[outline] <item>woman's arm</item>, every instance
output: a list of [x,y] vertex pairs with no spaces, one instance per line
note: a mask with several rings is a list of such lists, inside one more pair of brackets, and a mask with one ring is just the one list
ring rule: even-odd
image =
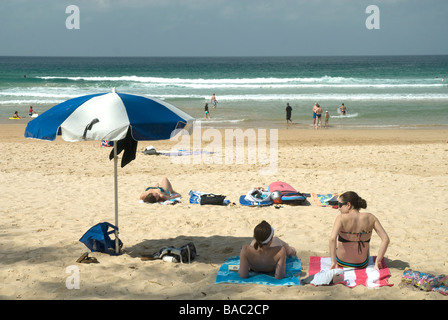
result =
[[382,266],[381,262],[384,257],[385,254],[387,249],[390,242],[389,236],[387,234],[385,230],[382,226],[378,219],[375,216],[374,229],[380,238],[381,239],[381,243],[378,251],[377,258],[375,264],[375,268],[378,270],[382,268]]
[[330,255],[331,259],[331,264],[330,269],[338,268],[337,267],[336,253],[337,239],[338,235],[342,225],[341,221],[340,215],[336,217],[330,237],[329,246]]

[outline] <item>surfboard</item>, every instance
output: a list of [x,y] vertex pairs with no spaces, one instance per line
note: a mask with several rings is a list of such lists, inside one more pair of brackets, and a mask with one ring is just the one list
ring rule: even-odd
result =
[[298,204],[303,203],[306,199],[306,197],[290,185],[287,183],[281,181],[277,181],[270,184],[268,188],[269,192],[274,193],[272,192],[278,191],[282,194],[281,195],[280,199],[276,199],[275,198],[274,203],[285,203],[283,204],[291,203]]
[[13,117],[9,117],[9,119],[13,120],[17,120],[22,118]]

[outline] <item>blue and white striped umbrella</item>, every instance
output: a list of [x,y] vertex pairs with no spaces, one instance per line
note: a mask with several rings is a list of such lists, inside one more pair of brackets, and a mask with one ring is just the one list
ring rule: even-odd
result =
[[[148,140],[160,140],[169,139],[182,129],[190,133],[193,127],[194,118],[172,105],[157,99],[121,93],[117,93],[114,88],[113,92],[88,95],[68,100],[53,107],[28,123],[25,132],[25,137],[53,141],[60,134],[64,140],[71,142],[90,140],[96,140],[119,141],[127,137],[129,129],[132,137],[135,141]],[[115,196],[115,225],[118,230],[118,194],[117,171],[117,143],[114,143],[114,174]],[[116,253],[119,254],[118,233],[116,229]]]
[[68,100],[55,106],[28,123],[25,132],[25,138],[33,138],[53,141],[59,133],[64,140],[71,142],[87,140],[100,140],[117,141],[125,138],[129,128],[131,129],[132,138],[137,141],[146,140],[158,140],[169,139],[175,129],[183,129],[190,131],[193,124],[194,118],[172,105],[157,99],[114,92],[88,95]]

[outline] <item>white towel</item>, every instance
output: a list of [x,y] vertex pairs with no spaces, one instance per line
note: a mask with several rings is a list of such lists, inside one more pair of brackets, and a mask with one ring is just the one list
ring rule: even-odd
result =
[[345,270],[341,269],[333,269],[329,270],[321,270],[319,273],[315,274],[313,279],[310,283],[316,286],[323,285],[328,285],[333,281],[334,283],[338,282],[342,280],[339,276],[343,274]]

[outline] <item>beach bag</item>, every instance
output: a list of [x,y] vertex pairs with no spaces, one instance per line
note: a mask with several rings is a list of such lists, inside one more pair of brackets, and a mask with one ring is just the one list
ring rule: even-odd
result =
[[224,201],[224,200],[226,196],[222,195],[210,194],[205,194],[201,196],[200,203],[202,205],[223,205]]
[[166,247],[153,254],[152,257],[154,259],[162,259],[165,257],[173,257],[176,262],[187,263],[191,263],[192,260],[194,260],[197,254],[195,246],[192,241],[183,246],[179,248],[171,247]]
[[223,195],[212,194],[214,193],[208,193],[196,191],[190,191],[189,193],[190,197],[190,201],[189,202],[193,204],[210,205],[225,205],[229,203],[229,201],[224,199],[227,197]]
[[[79,240],[81,242],[88,248],[93,252],[99,252],[111,254],[111,255],[116,254],[116,243],[115,239],[111,239],[109,235],[111,234],[115,234],[115,231],[119,229],[111,224],[107,222],[103,222],[96,225],[90,228]],[[120,250],[123,244],[118,238]]]

